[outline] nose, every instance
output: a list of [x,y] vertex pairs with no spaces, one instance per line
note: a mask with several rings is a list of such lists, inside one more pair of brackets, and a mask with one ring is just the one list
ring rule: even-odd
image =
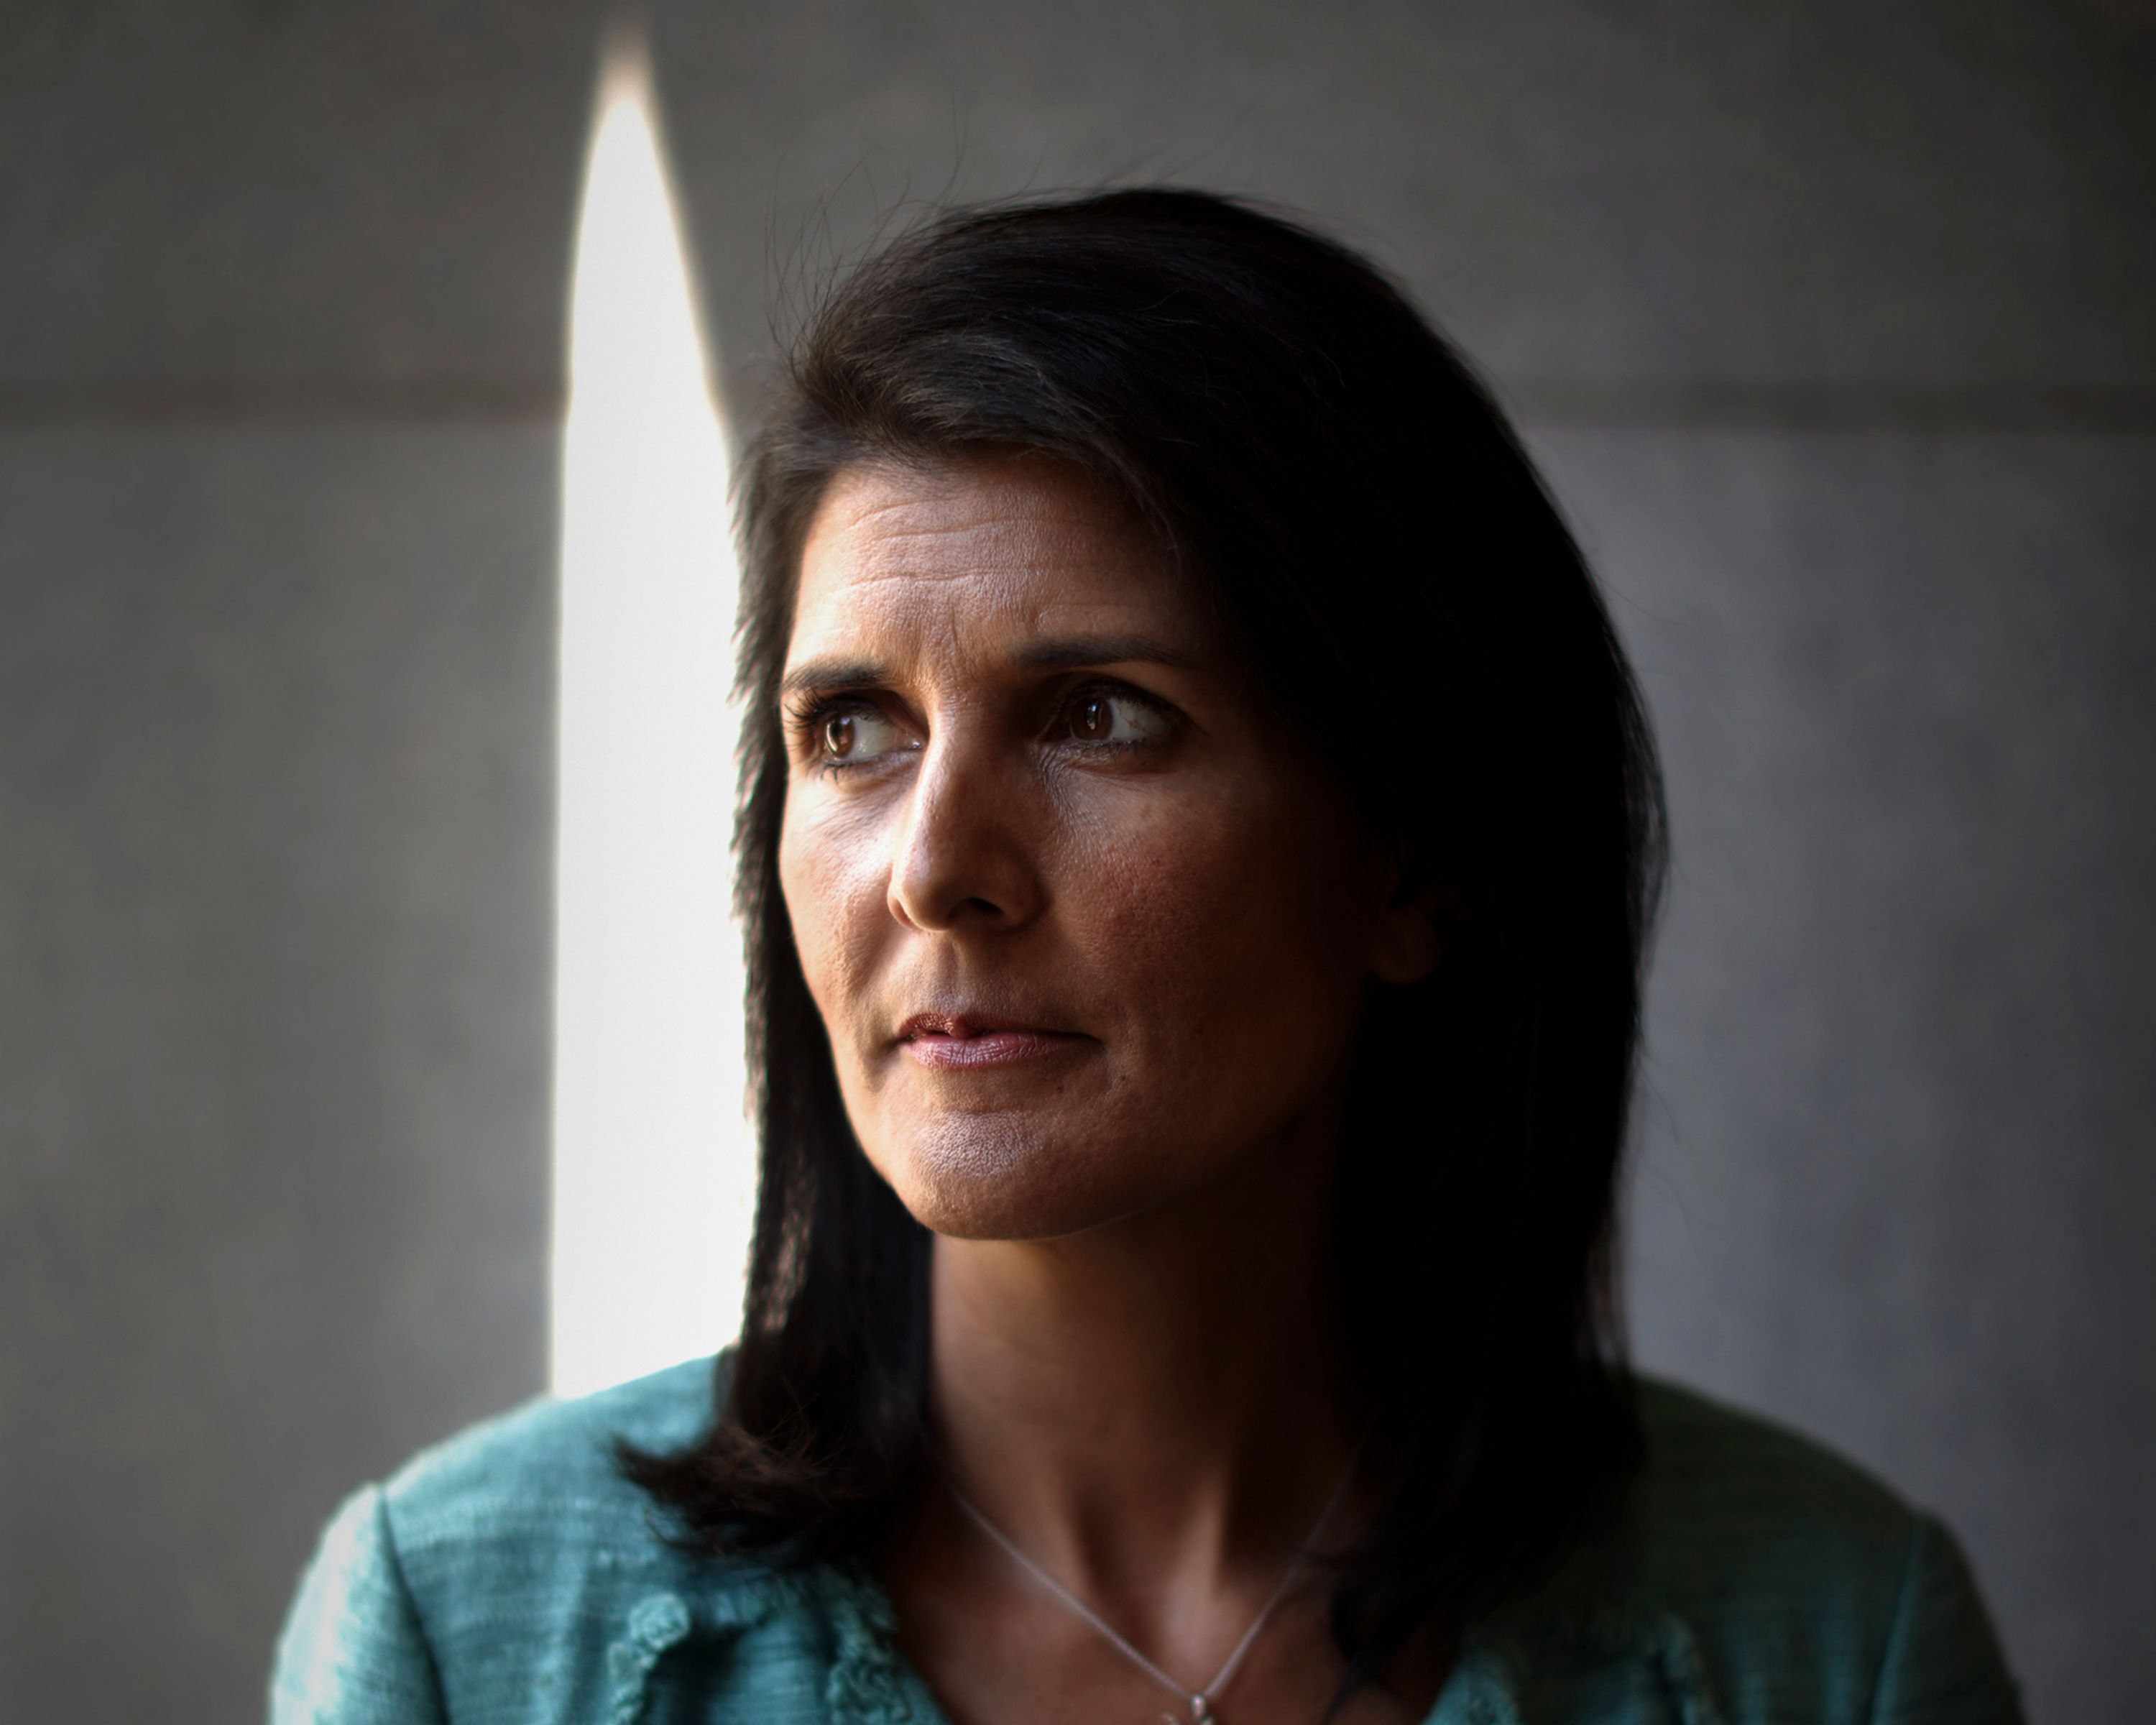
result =
[[891,915],[902,924],[922,932],[991,931],[1020,927],[1037,916],[1045,901],[1038,834],[1028,816],[1034,804],[1014,763],[1004,760],[988,739],[968,737],[962,731],[947,731],[931,741],[916,772],[895,836],[887,900]]

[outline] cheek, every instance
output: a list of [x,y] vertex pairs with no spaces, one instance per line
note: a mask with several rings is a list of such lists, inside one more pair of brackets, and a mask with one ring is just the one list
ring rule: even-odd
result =
[[876,827],[857,814],[813,806],[789,796],[777,857],[780,885],[806,982],[820,1014],[834,1030],[860,998],[877,944],[887,926],[886,882]]
[[1322,805],[1222,796],[1179,802],[1119,826],[1090,847],[1091,883],[1076,882],[1068,896],[1083,944],[1108,956],[1133,980],[1129,999],[1147,1014],[1149,1039],[1181,1049],[1178,1058],[1272,1058],[1283,1041],[1337,1046],[1348,1037],[1362,984],[1368,934],[1347,841],[1347,816]]

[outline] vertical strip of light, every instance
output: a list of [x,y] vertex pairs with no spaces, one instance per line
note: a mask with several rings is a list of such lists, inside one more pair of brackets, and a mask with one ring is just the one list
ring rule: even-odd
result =
[[735,729],[727,698],[736,575],[726,523],[725,445],[661,146],[649,62],[640,34],[618,36],[606,54],[576,251],[570,336],[571,390],[564,454],[550,1384],[557,1394],[582,1393],[713,1348],[737,1325],[752,1174],[742,1102],[741,968],[729,916],[728,828]]

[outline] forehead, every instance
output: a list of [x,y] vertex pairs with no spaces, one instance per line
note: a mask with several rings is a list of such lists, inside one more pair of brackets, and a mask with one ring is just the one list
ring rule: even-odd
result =
[[802,557],[792,658],[867,632],[979,643],[1018,636],[1110,629],[1173,634],[1196,647],[1204,637],[1204,610],[1173,569],[1163,547],[1118,501],[1075,470],[1038,459],[993,459],[921,468],[875,464],[849,468],[834,479],[812,521]]

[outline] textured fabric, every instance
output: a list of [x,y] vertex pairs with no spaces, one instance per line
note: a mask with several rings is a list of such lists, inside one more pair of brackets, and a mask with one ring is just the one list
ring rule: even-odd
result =
[[[624,1725],[754,1721],[759,1725],[942,1725],[935,1701],[895,1647],[890,1603],[865,1572],[829,1566],[790,1575],[693,1558],[665,1543],[651,1503],[613,1470],[613,1439],[664,1448],[689,1441],[711,1417],[714,1364],[705,1360],[575,1402],[537,1404],[470,1431],[350,1498],[330,1523],[285,1625],[271,1687],[272,1725],[530,1725],[569,1721]],[[1663,1384],[1640,1387],[1649,1461],[1607,1522],[1548,1582],[1471,1635],[1430,1717],[1433,1725],[2013,1725],[2019,1705],[1971,1576],[1950,1535],[1865,1474],[1793,1435]]]

